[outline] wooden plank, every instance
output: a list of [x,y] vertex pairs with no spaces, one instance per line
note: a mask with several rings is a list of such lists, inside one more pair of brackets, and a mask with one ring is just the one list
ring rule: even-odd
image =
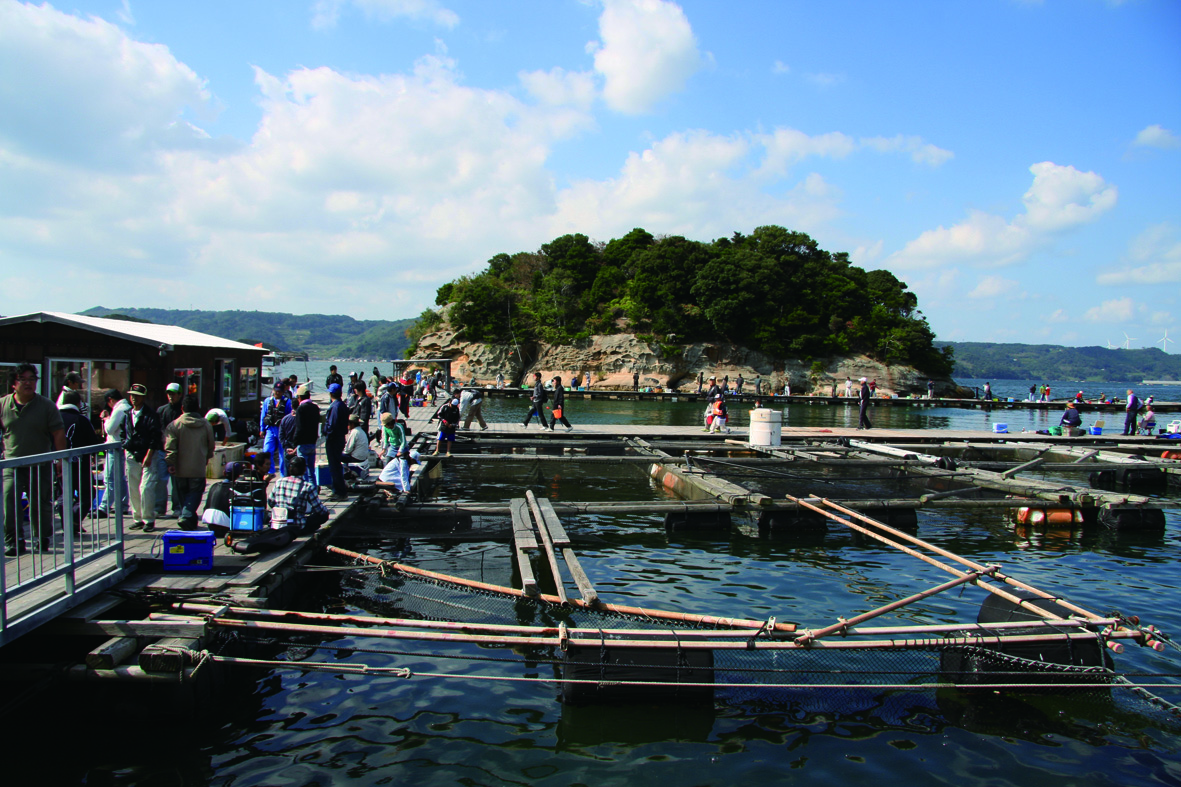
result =
[[540,514],[539,528],[548,534],[554,546],[562,548],[561,553],[584,601],[589,604],[594,604],[598,602],[598,596],[570,545],[571,543],[549,499],[541,499],[536,501],[536,512]]
[[523,498],[515,498],[510,501],[510,512],[512,517],[515,542],[519,548],[530,549],[538,549],[538,544],[528,509],[528,502]]
[[134,637],[113,637],[88,653],[84,660],[87,666],[93,669],[111,669],[127,661],[138,650],[138,640]]
[[139,637],[187,636],[191,638],[204,635],[207,623],[199,620],[187,621],[102,620],[97,620],[86,622],[68,622],[56,620],[46,627],[52,634],[81,635],[97,635]]
[[565,604],[568,600],[554,547],[547,528],[544,523],[544,519],[540,512],[537,499],[531,490],[527,490],[526,499],[533,514],[550,567],[555,586],[556,594],[559,598],[561,604]]
[[184,651],[199,650],[201,643],[200,639],[176,637],[168,637],[145,647],[138,657],[138,666],[146,672],[157,672],[180,673],[189,664],[190,658]]
[[550,536],[553,545],[558,547],[569,546],[571,542],[559,520],[551,502],[547,499],[537,500],[537,506]]
[[539,590],[536,578],[533,572],[530,557],[526,550],[538,548],[526,500],[522,498],[515,498],[510,501],[510,509],[512,517],[514,534],[514,544],[518,567],[522,581],[522,590],[529,595],[537,595]]

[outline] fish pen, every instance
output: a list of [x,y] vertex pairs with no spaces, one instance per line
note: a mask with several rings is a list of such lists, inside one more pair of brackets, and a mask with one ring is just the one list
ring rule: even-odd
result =
[[1027,554],[1034,530],[1079,540],[1099,534],[1151,545],[1159,530],[1113,526],[1106,510],[1162,513],[1177,504],[1158,492],[1107,491],[1089,486],[1089,473],[1118,461],[1090,456],[1084,463],[988,453],[979,457],[871,447],[850,440],[773,448],[736,444],[588,438],[562,441],[468,441],[462,454],[429,461],[413,492],[396,507],[375,505],[341,532],[327,552],[335,561],[312,569],[337,576],[336,596],[320,611],[266,610],[197,599],[176,603],[162,618],[200,620],[215,635],[272,652],[265,659],[207,652],[185,654],[191,665],[219,662],[403,680],[544,685],[572,715],[589,706],[674,702],[697,706],[787,707],[840,712],[920,701],[958,719],[1005,695],[1041,702],[1082,702],[1101,712],[1152,716],[1158,725],[1181,725],[1178,646],[1166,633],[1135,615],[1136,597],[1113,599],[1082,582],[1083,600],[1030,572],[1010,571],[1004,558]]

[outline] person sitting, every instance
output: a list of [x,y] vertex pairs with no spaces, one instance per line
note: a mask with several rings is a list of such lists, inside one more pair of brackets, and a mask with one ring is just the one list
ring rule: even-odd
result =
[[1076,407],[1075,402],[1072,401],[1067,404],[1067,408],[1060,421],[1060,425],[1072,429],[1081,428],[1081,416]]
[[294,535],[310,533],[317,529],[329,519],[329,511],[321,501],[316,487],[305,479],[306,461],[302,456],[296,455],[289,459],[287,465],[288,475],[276,481],[272,486],[267,498],[267,502],[271,509],[285,509],[286,526],[294,531]]
[[341,458],[342,464],[352,469],[356,472],[359,479],[368,479],[370,457],[369,438],[363,427],[361,418],[356,415],[350,415],[348,421],[350,430],[347,437],[343,453]]
[[1144,414],[1139,424],[1139,429],[1142,434],[1151,435],[1156,431],[1156,423],[1155,414],[1150,404],[1146,409]]

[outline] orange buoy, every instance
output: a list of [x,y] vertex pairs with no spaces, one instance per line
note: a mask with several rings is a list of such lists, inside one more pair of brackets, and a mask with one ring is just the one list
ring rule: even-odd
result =
[[1082,524],[1081,510],[1070,508],[1040,508],[1022,507],[1017,509],[1016,520],[1018,524],[1027,525],[1061,525]]

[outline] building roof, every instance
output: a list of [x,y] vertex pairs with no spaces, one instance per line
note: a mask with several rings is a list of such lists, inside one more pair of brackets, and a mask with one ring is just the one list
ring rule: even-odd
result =
[[77,327],[119,338],[149,345],[165,351],[173,350],[177,346],[202,347],[267,352],[262,348],[187,329],[177,326],[143,323],[57,312],[39,312],[22,315],[0,318],[0,326],[30,322],[55,323]]

